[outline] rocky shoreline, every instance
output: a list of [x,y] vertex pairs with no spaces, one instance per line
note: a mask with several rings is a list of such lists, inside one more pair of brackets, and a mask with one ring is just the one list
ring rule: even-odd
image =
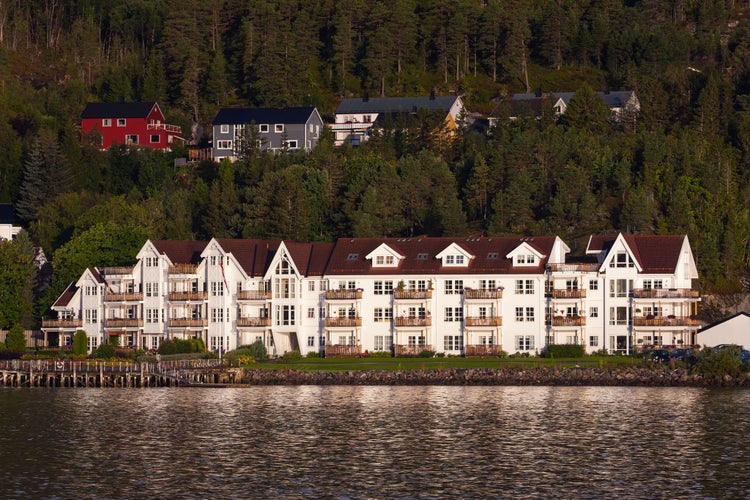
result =
[[531,369],[510,368],[492,369],[488,368],[378,371],[310,372],[287,369],[279,370],[246,370],[241,379],[243,385],[381,385],[389,386],[430,385],[459,386],[631,386],[654,387],[750,387],[750,374],[742,374],[736,377],[728,376],[706,378],[683,369],[630,368],[618,370],[573,367],[564,369],[540,367]]

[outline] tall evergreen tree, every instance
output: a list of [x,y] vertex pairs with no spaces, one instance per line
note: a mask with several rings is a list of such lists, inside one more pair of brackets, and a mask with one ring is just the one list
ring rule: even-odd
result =
[[69,187],[71,182],[69,170],[66,160],[61,152],[57,141],[49,135],[39,135],[33,142],[28,152],[24,165],[23,179],[19,192],[19,197],[15,207],[19,218],[28,223],[37,220],[39,207],[45,202],[66,191]]

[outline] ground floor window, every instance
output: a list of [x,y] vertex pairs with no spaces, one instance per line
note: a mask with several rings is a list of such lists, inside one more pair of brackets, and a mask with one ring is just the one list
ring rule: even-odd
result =
[[463,349],[463,337],[460,335],[448,335],[444,337],[444,350],[449,351],[459,351]]
[[410,347],[423,346],[425,345],[425,340],[424,336],[420,336],[410,335],[412,336],[408,336],[408,344]]
[[314,347],[315,337],[313,336],[308,336],[307,343],[308,347]]
[[594,347],[598,347],[598,337],[596,336],[590,336],[589,339],[589,346]]
[[479,336],[479,344],[482,345],[490,345],[490,346],[494,345],[494,337],[492,336]]
[[98,338],[94,337],[88,337],[88,347],[89,351],[96,349],[98,346]]
[[391,351],[391,340],[390,336],[374,336],[374,351]]
[[534,349],[534,337],[529,335],[525,336],[515,336],[515,346],[517,351],[528,351]]

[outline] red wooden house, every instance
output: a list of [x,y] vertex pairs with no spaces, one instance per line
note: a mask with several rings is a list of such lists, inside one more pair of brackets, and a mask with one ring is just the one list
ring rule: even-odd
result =
[[164,115],[156,102],[121,102],[119,103],[89,103],[83,113],[81,127],[84,135],[94,132],[101,134],[101,146],[103,150],[114,144],[124,144],[163,150],[169,150],[175,140],[183,140],[180,126],[165,124]]

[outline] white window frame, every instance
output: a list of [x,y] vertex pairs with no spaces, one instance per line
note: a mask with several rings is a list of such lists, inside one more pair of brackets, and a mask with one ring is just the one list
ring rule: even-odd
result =
[[277,133],[283,133],[284,131],[284,124],[274,124],[274,132]]

